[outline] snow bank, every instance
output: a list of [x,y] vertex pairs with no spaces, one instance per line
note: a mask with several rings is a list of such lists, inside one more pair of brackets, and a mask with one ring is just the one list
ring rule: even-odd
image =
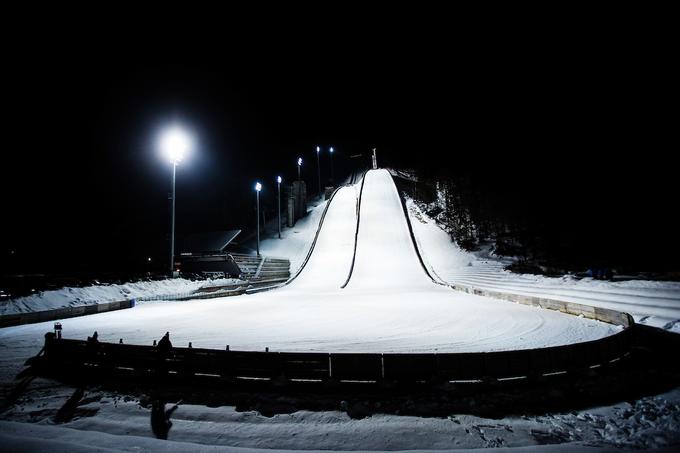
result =
[[191,293],[203,287],[227,285],[232,285],[246,282],[236,279],[218,279],[203,281],[195,281],[179,278],[154,281],[141,281],[132,283],[88,286],[84,287],[67,287],[56,290],[46,291],[33,295],[3,301],[0,305],[0,315],[41,311],[59,308],[79,306],[135,298],[169,296],[180,293]]
[[290,260],[290,269],[291,275],[295,274],[303,263],[305,258],[314,239],[320,220],[328,201],[325,201],[310,209],[307,216],[298,220],[292,228],[282,228],[281,239],[276,236],[262,240],[260,244],[260,250],[261,254],[266,256],[286,258]]
[[449,284],[456,283],[487,289],[552,298],[626,312],[632,315],[636,322],[662,328],[674,332],[680,333],[680,283],[637,280],[614,282],[595,280],[590,278],[578,279],[571,276],[556,278],[530,274],[517,274],[504,270],[506,262],[483,253],[475,254],[464,251],[457,246],[441,228],[409,198],[407,206],[414,232],[424,260],[433,275],[441,281]]

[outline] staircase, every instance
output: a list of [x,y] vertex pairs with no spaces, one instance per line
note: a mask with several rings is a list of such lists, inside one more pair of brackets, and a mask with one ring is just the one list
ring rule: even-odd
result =
[[263,289],[282,284],[290,278],[290,261],[287,259],[251,255],[231,254],[242,273],[241,278],[249,282],[249,290],[254,289]]

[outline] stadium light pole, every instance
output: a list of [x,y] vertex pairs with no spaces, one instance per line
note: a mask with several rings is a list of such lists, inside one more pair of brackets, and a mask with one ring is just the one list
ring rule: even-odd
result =
[[330,147],[330,169],[331,179],[331,183],[333,183],[333,158],[334,148],[332,147]]
[[175,226],[176,170],[177,166],[182,160],[187,152],[191,149],[192,143],[191,137],[184,129],[177,125],[173,125],[161,133],[159,141],[159,147],[161,151],[173,165],[172,184],[172,212],[171,235],[170,268],[172,278],[175,274],[174,256],[175,236]]
[[257,255],[259,258],[260,254],[260,234],[259,213],[259,194],[261,190],[262,186],[258,181],[255,186],[256,195],[257,223]]
[[300,156],[297,161],[298,171],[298,181],[301,181],[301,171],[302,159]]
[[278,236],[280,240],[281,238],[281,187],[282,177],[278,175],[277,179],[278,191]]
[[317,163],[318,183],[318,195],[320,199],[321,197],[321,186],[320,167],[320,155],[319,157],[320,151],[320,147],[318,146],[316,147],[317,157]]

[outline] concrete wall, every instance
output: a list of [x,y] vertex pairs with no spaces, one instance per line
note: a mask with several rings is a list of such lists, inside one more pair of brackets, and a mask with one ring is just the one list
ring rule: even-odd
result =
[[454,284],[449,286],[455,290],[477,295],[498,299],[505,300],[527,305],[558,311],[569,314],[597,320],[603,322],[616,325],[620,325],[626,328],[633,326],[634,322],[632,317],[626,313],[604,308],[590,306],[582,304],[551,299],[536,296],[522,295],[498,291],[482,289],[470,286],[457,284]]

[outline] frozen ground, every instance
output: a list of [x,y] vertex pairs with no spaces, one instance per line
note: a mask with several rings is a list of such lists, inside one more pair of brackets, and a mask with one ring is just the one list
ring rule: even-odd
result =
[[589,278],[579,279],[569,276],[554,278],[528,274],[516,274],[503,269],[508,263],[494,257],[462,251],[449,236],[411,200],[407,200],[407,205],[415,235],[424,258],[432,274],[439,280],[446,283],[458,283],[487,289],[552,298],[622,311],[631,314],[636,322],[680,333],[680,282],[667,282],[634,280],[618,282],[600,281]]

